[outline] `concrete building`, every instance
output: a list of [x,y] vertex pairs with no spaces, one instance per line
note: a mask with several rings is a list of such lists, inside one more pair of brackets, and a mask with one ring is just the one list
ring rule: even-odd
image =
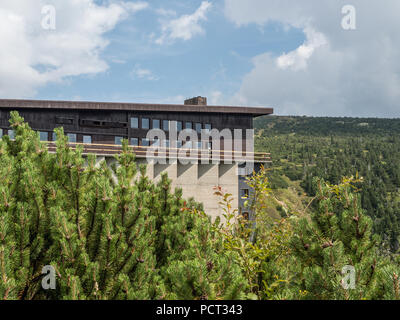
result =
[[[173,187],[181,187],[185,198],[193,197],[197,201],[202,202],[206,213],[214,217],[221,215],[219,200],[214,194],[214,187],[220,186],[237,200],[235,206],[240,212],[242,203],[241,196],[248,193],[240,168],[251,162],[251,168],[269,160],[268,154],[259,154],[252,152],[253,137],[247,134],[253,129],[253,118],[274,113],[272,108],[263,108],[223,106],[208,106],[206,97],[196,97],[185,101],[183,105],[126,103],[111,103],[68,101],[0,100],[0,136],[7,134],[13,136],[13,132],[9,126],[10,112],[16,110],[28,122],[32,129],[37,131],[43,141],[47,141],[50,151],[54,150],[55,128],[62,127],[69,138],[71,148],[82,143],[85,153],[96,153],[100,161],[112,162],[114,154],[120,152],[122,140],[127,139],[136,154],[138,163],[147,163],[147,174],[151,179],[158,180],[163,172],[167,172]],[[153,136],[154,131],[163,134]]]

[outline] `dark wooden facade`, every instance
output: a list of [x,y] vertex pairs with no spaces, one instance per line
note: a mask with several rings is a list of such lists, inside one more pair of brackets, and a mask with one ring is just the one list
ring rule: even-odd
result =
[[[90,143],[107,144],[116,144],[116,138],[130,139],[137,138],[140,146],[142,139],[146,138],[148,130],[153,128],[153,119],[163,129],[164,120],[181,122],[184,130],[186,122],[192,123],[192,128],[196,130],[196,124],[201,124],[201,129],[211,128],[221,130],[226,128],[233,129],[252,129],[254,117],[273,113],[273,109],[265,108],[255,108],[195,105],[164,105],[81,102],[25,100],[0,100],[0,128],[3,134],[7,134],[9,129],[9,119],[11,111],[18,111],[34,130],[47,133],[49,141],[54,141],[53,130],[58,127],[63,127],[66,134],[76,135],[76,142],[84,142],[84,136],[90,137]],[[132,128],[131,119],[137,119],[138,128]],[[148,119],[149,127],[142,128],[143,119]]]

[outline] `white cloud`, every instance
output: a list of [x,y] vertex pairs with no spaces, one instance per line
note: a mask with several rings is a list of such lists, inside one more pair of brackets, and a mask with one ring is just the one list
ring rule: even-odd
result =
[[203,1],[200,6],[193,14],[189,15],[182,15],[181,17],[171,20],[161,21],[162,28],[162,34],[156,41],[157,44],[163,44],[167,42],[172,42],[179,39],[184,40],[189,40],[196,36],[204,33],[204,30],[200,24],[201,21],[207,20],[206,14],[213,5],[207,1]]
[[150,69],[145,69],[140,66],[141,65],[136,65],[134,69],[132,70],[131,75],[133,78],[138,79],[146,80],[151,81],[155,81],[159,80],[159,77],[155,76],[152,71],[148,70]]
[[125,8],[127,10],[131,12],[131,13],[135,13],[142,10],[147,9],[149,6],[150,5],[146,2],[140,1],[138,2],[119,2],[118,4]]
[[148,5],[144,2],[112,2],[107,5],[97,5],[94,0],[54,0],[50,2],[56,7],[56,30],[46,30],[42,28],[42,19],[41,8],[49,3],[42,0],[3,0],[0,5],[0,41],[2,45],[0,52],[0,96],[20,98],[33,96],[37,89],[49,83],[62,81],[74,76],[85,75],[91,75],[106,71],[108,67],[107,63],[100,57],[101,53],[108,44],[105,33],[115,28],[116,24],[132,13],[145,9]]
[[160,8],[156,10],[156,12],[158,15],[165,16],[175,16],[177,15],[176,11],[169,9]]
[[279,68],[284,69],[290,68],[294,71],[302,70],[307,68],[307,62],[312,56],[315,50],[322,46],[327,44],[327,42],[324,35],[308,27],[304,31],[307,37],[307,41],[302,45],[297,48],[297,49],[286,54],[282,54],[276,61]]
[[272,105],[278,114],[338,115],[359,116],[398,116],[400,96],[400,44],[398,32],[400,25],[398,14],[400,10],[400,0],[388,0],[384,2],[359,0],[353,0],[352,5],[356,8],[357,18],[357,30],[347,31],[341,27],[343,2],[326,0],[249,0],[245,2],[238,0],[225,0],[225,12],[227,17],[239,27],[252,23],[263,27],[272,22],[277,22],[288,28],[301,28],[307,39],[302,45],[290,52],[275,56],[269,51],[253,58],[253,68],[244,78],[240,89],[231,102],[252,105]]

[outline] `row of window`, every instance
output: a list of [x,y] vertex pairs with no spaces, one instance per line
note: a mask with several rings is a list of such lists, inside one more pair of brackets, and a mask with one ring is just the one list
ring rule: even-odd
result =
[[[153,129],[161,129],[168,132],[171,128],[171,123],[174,122],[176,123],[176,131],[179,132],[185,129],[193,129],[200,133],[202,129],[211,130],[211,124],[208,123],[204,124],[198,122],[194,123],[189,121],[185,122],[181,121],[175,121],[155,119],[146,118],[132,117],[130,123],[132,129],[142,129],[146,130]],[[80,120],[80,124],[83,126],[103,126],[122,127],[123,123],[103,121],[97,120]],[[56,117],[56,124],[73,124],[74,119],[66,118]]]
[[[40,140],[43,141],[51,141],[50,137],[48,132],[39,132]],[[77,134],[67,133],[68,141],[71,143],[76,143],[77,141]],[[83,143],[86,144],[91,144],[92,142],[92,136],[88,135],[83,135]]]
[[[137,138],[131,138],[129,143],[133,146],[141,146],[145,147],[154,146],[161,146],[166,148],[170,148],[170,140],[165,140],[161,141],[157,139],[151,141],[146,138],[141,139]],[[203,141],[199,141],[193,144],[191,141],[186,141],[184,145],[182,141],[176,141],[176,148],[182,148],[182,147],[190,149],[203,149],[203,148],[211,150],[212,146],[212,142]],[[41,141],[51,141],[49,134],[49,132],[39,131],[39,136]],[[71,143],[77,143],[77,134],[67,133],[68,141]],[[92,144],[92,136],[88,135],[83,135],[83,144]],[[116,136],[115,139],[115,145],[122,145],[124,137]],[[9,129],[7,133],[10,138],[13,139],[15,138],[14,130]],[[0,129],[0,139],[3,135],[3,129]]]
[[[15,138],[15,134],[14,130],[9,129],[7,133],[7,135],[11,138],[9,139],[13,139]],[[0,139],[3,135],[3,129],[0,129]]]
[[[152,125],[152,129],[161,129],[165,131],[169,131],[172,127],[172,123],[176,123],[176,131],[179,132],[185,129],[193,129],[200,133],[202,129],[211,130],[211,124],[207,124],[188,122],[177,121],[163,120],[155,119],[151,120]],[[139,118],[133,117],[131,120],[131,129],[141,129],[150,130],[150,118],[141,118],[141,125],[139,128]]]
[[[161,141],[156,139],[156,140],[151,141],[148,139],[144,138],[139,140],[138,138],[131,138],[130,143],[133,146],[137,146],[150,147],[148,146],[162,147],[169,148],[171,144],[169,140],[165,140]],[[182,148],[182,147],[190,149],[203,149],[203,148],[211,150],[212,146],[212,143],[210,142],[203,141],[199,141],[193,144],[191,141],[186,141],[184,145],[182,141],[176,141],[176,148]],[[115,137],[115,144],[118,145],[122,145],[122,140],[125,138],[121,137]]]
[[[49,134],[49,132],[39,131],[39,136],[41,141],[51,141]],[[77,141],[77,134],[66,133],[69,140],[69,142],[76,143]],[[91,144],[92,142],[92,137],[88,135],[83,135],[83,143],[87,144]],[[15,138],[15,134],[14,130],[8,129],[7,131],[7,135],[11,138],[9,139],[13,139]],[[0,139],[3,135],[3,129],[0,129]]]

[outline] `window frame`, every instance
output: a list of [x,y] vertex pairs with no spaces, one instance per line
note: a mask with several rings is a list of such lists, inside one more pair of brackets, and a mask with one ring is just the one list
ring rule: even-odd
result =
[[[130,119],[130,123],[131,129],[139,129],[139,117],[131,117]],[[135,118],[136,124],[136,126],[133,126],[133,122]]]
[[[152,129],[161,129],[161,123],[160,119],[152,119]],[[158,127],[154,126],[155,122],[158,122]]]
[[[68,141],[68,143],[77,143],[77,134],[75,133],[67,133]],[[71,137],[74,137],[74,139],[72,139],[76,141],[72,141],[71,141]]]
[[[122,141],[124,140],[124,137],[120,136],[115,136],[114,139],[114,144],[117,145],[122,145]],[[120,143],[117,143],[117,139],[120,140]]]
[[[92,136],[90,135],[84,135],[83,134],[82,139],[83,144],[92,144]],[[90,142],[85,142],[85,138],[90,138]]]
[[[130,145],[136,147],[140,146],[139,145],[139,138],[131,138],[130,141]],[[137,141],[136,144],[133,144],[132,141],[135,140]]]
[[[142,119],[141,117],[141,129],[148,130],[150,129],[150,118],[143,117]],[[145,121],[147,121],[147,127],[144,126]]]

